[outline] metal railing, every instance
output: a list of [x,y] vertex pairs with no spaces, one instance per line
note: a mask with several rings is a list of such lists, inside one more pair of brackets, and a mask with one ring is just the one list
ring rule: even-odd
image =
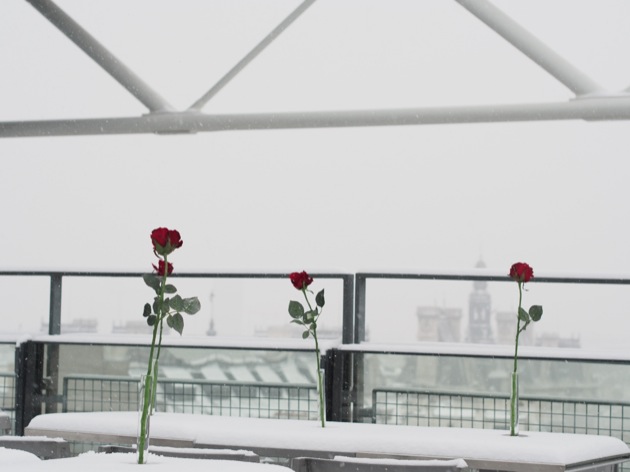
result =
[[[189,380],[159,380],[157,384],[156,399],[156,411],[282,419],[301,419],[316,420],[318,416],[318,398],[316,385],[303,385],[260,383],[217,382]],[[73,376],[67,376],[63,382],[63,412],[103,411],[138,411],[138,397],[139,380],[125,377]]]
[[[459,390],[446,404],[437,409],[442,413],[427,420],[427,425],[506,428],[505,397],[480,393],[469,381],[470,372],[484,390],[490,390],[488,372],[498,369],[511,355],[479,354],[468,348],[449,351],[443,344],[415,343],[412,350],[366,348],[366,308],[368,287],[371,297],[374,288],[368,280],[480,281],[509,282],[508,276],[482,271],[464,273],[387,274],[383,273],[335,274],[312,274],[319,278],[343,280],[342,345],[329,351],[326,369],[327,411],[333,412],[329,419],[340,421],[369,421],[379,413],[378,422],[405,421],[409,424],[424,424],[424,417],[417,412],[424,407],[434,412],[433,403],[402,406],[398,400],[376,398],[369,404],[373,389],[382,390],[396,385],[406,392],[421,388]],[[566,359],[560,354],[549,357],[530,355],[523,351],[524,368],[530,360],[529,375],[548,375],[551,388],[522,397],[523,429],[609,434],[630,442],[627,431],[628,404],[606,402],[617,397],[612,394],[583,401],[575,400],[575,392],[586,398],[585,388],[601,390],[602,378],[591,373],[596,369],[609,380],[623,378],[630,363],[629,359],[592,359],[585,357]],[[24,343],[18,348],[17,385],[13,393],[18,405],[16,413],[16,433],[45,405],[44,411],[52,411],[61,402],[65,411],[107,411],[119,409],[137,409],[137,378],[97,379],[80,376],[81,371],[66,368],[61,375],[55,353],[56,341],[44,340]],[[292,384],[271,385],[198,380],[177,381],[162,380],[158,394],[158,410],[283,418],[306,414],[316,416],[316,394],[312,385],[306,398],[307,405],[294,406],[290,401],[303,399],[303,393],[288,394]],[[67,272],[4,272],[0,276],[45,276],[50,278],[49,334],[60,334],[62,282],[70,277],[141,277],[139,273]],[[536,283],[596,284],[624,286],[630,285],[630,278],[552,277],[537,277]],[[176,275],[182,278],[281,279],[288,274],[252,274],[200,273]],[[560,388],[556,378],[561,363],[563,373],[568,367],[589,370],[583,377],[577,376]],[[460,383],[456,387],[442,380],[447,371]],[[56,375],[64,381],[63,391],[54,381]],[[559,364],[538,369],[545,360]],[[508,392],[504,385],[498,385],[496,392]],[[484,363],[477,371],[472,361]],[[397,357],[397,369],[389,368]],[[619,389],[630,391],[624,383]],[[587,379],[591,385],[585,385],[582,379]]]
[[[70,278],[135,278],[139,279],[145,274],[141,272],[105,272],[83,271],[0,271],[0,276],[41,277],[48,277],[50,281],[48,322],[49,334],[61,334],[62,293],[63,280]],[[344,343],[353,343],[354,293],[354,274],[334,273],[311,273],[313,277],[319,279],[333,279],[341,280],[343,285],[342,316],[342,323],[343,327],[342,338]],[[289,273],[175,273],[170,277],[186,279],[288,279]]]
[[[461,271],[456,273],[452,272],[398,273],[370,272],[356,273],[354,283],[355,292],[354,309],[354,343],[360,343],[366,341],[366,315],[368,292],[368,281],[381,281],[385,280],[408,281],[412,280],[423,281],[436,281],[445,282],[449,281],[498,282],[513,283],[509,276],[492,271],[488,271],[484,269],[475,269],[467,272]],[[578,284],[612,286],[623,286],[630,285],[630,277],[601,277],[579,276],[537,276],[531,283],[542,284],[550,283],[555,284]]]

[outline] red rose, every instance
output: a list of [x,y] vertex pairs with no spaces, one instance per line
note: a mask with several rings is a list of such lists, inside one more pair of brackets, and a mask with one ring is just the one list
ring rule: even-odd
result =
[[158,245],[163,247],[167,245],[169,237],[169,229],[162,227],[153,230],[151,234],[151,239],[153,243],[154,247]]
[[291,282],[295,288],[299,290],[303,290],[313,282],[313,278],[308,275],[305,271],[300,272],[294,272],[289,275]]
[[[158,276],[164,276],[165,270],[165,264],[163,260],[159,260],[159,261],[157,268],[154,264],[152,265]],[[173,270],[173,266],[171,263],[167,263],[167,266],[168,270],[167,275],[171,275]]]
[[164,227],[160,227],[153,230],[151,234],[151,238],[155,253],[162,256],[170,254],[177,248],[181,247],[183,243],[180,234],[177,230],[170,230]]
[[183,241],[181,239],[180,233],[176,230],[169,230],[169,234],[168,234],[171,246],[174,248],[178,248],[182,246],[183,245]]
[[509,273],[509,277],[510,277],[518,282],[522,282],[523,283],[528,282],[534,277],[533,270],[527,263],[517,262],[512,265]]

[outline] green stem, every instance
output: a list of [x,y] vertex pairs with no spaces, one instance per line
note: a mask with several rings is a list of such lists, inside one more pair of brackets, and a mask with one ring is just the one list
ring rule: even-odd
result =
[[[316,329],[318,315],[312,324],[313,328],[311,332],[313,336],[315,343],[315,347],[316,363],[318,384],[319,404],[319,412],[320,420],[322,428],[326,427],[325,426],[325,413],[324,402],[323,381],[321,371],[320,356],[320,352]],[[313,310],[309,300],[306,294],[306,288],[302,288],[303,293],[310,311],[312,312]]]
[[517,365],[518,355],[518,348],[519,336],[521,331],[520,322],[520,314],[522,303],[522,286],[521,282],[518,282],[519,295],[519,299],[517,315],[517,328],[516,333],[515,344],[514,365],[513,372],[516,373],[518,364]]
[[517,380],[518,358],[518,346],[520,333],[522,330],[520,324],[521,321],[520,314],[522,303],[522,283],[518,281],[519,299],[517,315],[517,325],[515,341],[515,348],[514,359],[513,374],[511,377],[511,386],[510,409],[510,436],[516,436],[517,434],[516,429],[518,396],[516,390],[518,386]]
[[[157,380],[157,359],[154,364],[154,355],[158,330],[162,323],[163,314],[161,313],[156,313],[157,319],[154,325],[148,363],[146,378],[146,382],[151,383],[150,387],[145,386],[140,429],[140,437],[138,443],[138,464],[144,464],[144,450],[147,438],[147,421],[148,417],[153,411],[153,405],[155,397],[154,393]],[[168,266],[167,257],[165,254],[164,259],[164,272],[158,296],[160,311],[161,312],[164,298],[165,289],[168,273]],[[161,346],[162,334],[160,329],[160,335],[158,349],[158,357]]]
[[161,317],[159,321],[159,339],[158,344],[157,351],[153,368],[153,383],[151,405],[151,415],[153,414],[155,406],[155,402],[157,387],[158,370],[162,339],[163,331],[163,317]]
[[151,346],[148,365],[147,373],[145,378],[144,395],[142,406],[142,411],[140,429],[140,435],[138,443],[138,464],[144,464],[144,451],[147,437],[147,419],[148,419],[151,401],[151,393],[150,388],[147,388],[147,383],[152,382],[151,378],[152,366],[152,361],[156,337],[157,337],[157,322],[154,326]]
[[316,330],[313,330],[313,335],[315,342],[316,360],[318,381],[319,403],[319,412],[322,429],[325,427],[325,420],[324,397],[322,376],[320,364],[320,353],[317,335],[316,334]]

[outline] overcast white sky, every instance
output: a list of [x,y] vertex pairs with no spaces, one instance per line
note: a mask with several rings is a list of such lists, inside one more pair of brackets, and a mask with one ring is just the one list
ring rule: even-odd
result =
[[[2,269],[41,269],[149,270],[153,260],[148,235],[155,226],[175,227],[181,231],[185,245],[172,257],[177,271],[210,271],[409,271],[470,269],[481,255],[489,268],[505,272],[515,260],[528,261],[539,275],[555,273],[629,274],[627,198],[630,122],[557,122],[206,133],[188,136],[127,136],[0,139]],[[206,113],[386,108],[569,100],[571,93],[456,3],[442,0],[320,0],[203,109]],[[124,0],[57,0],[58,4],[176,107],[188,107],[300,2],[285,0],[200,1]],[[0,6],[0,120],[137,116],[147,111],[24,0],[4,0]],[[611,92],[629,86],[630,3],[620,0],[494,2]],[[617,325],[629,314],[627,304],[618,302],[604,309],[595,331],[590,309],[576,321],[572,309],[543,321],[551,327],[598,337],[597,345],[625,341]],[[415,314],[405,312],[400,320],[408,320],[415,331]]]

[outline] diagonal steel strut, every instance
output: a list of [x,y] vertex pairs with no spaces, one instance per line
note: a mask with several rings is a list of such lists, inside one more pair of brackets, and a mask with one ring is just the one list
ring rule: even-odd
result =
[[487,0],[455,0],[470,12],[559,81],[574,92],[578,96],[599,92],[604,89],[584,73],[561,56],[523,27]]
[[305,0],[293,11],[275,28],[228,72],[207,92],[192,105],[190,106],[189,110],[199,110],[226,85],[270,44],[304,12],[317,0]]
[[25,0],[28,2],[107,72],[151,111],[171,111],[175,109],[171,105],[114,55],[60,8],[51,0]]

